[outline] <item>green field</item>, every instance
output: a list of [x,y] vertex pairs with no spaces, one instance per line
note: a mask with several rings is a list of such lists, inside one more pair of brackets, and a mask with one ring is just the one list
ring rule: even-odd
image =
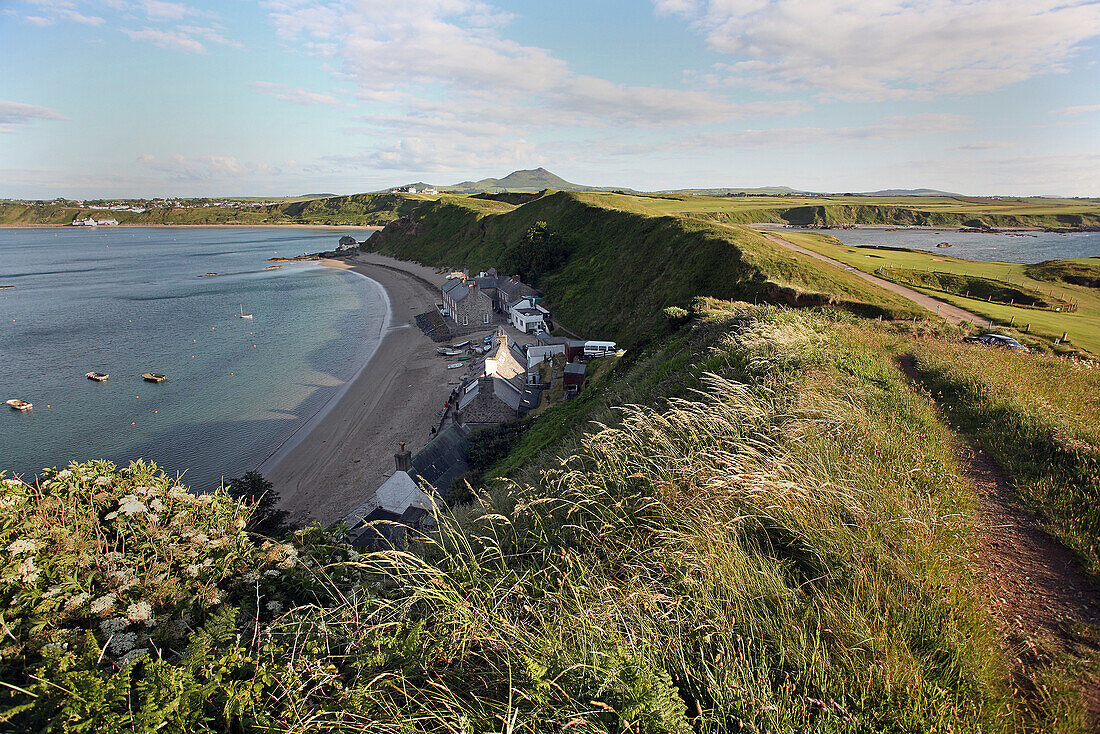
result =
[[[1040,293],[1052,299],[1078,302],[1078,309],[1074,312],[1062,312],[1002,304],[928,288],[909,282],[903,283],[915,289],[978,314],[1004,326],[1011,324],[1021,332],[1030,323],[1030,334],[1051,342],[1067,332],[1069,344],[1095,354],[1100,354],[1100,289],[1060,281],[1040,280],[1027,274],[1037,272],[1034,265],[988,261],[973,261],[934,252],[845,245],[835,238],[824,234],[781,232],[776,234],[796,244],[820,253],[869,273],[874,273],[882,268],[887,276],[895,268],[988,278]],[[1073,266],[1085,272],[1100,272],[1100,258],[1087,258],[1077,260],[1055,261]]]

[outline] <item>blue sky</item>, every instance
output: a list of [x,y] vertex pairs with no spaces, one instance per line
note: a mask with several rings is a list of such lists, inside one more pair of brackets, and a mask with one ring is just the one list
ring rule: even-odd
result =
[[542,165],[573,182],[650,190],[689,187],[781,185],[833,192],[929,187],[971,194],[1100,195],[1100,2],[1085,0],[582,0],[487,2],[480,0],[229,0],[212,4],[155,0],[0,0],[0,196],[46,198],[58,196],[259,195],[368,191],[419,180],[443,185]]

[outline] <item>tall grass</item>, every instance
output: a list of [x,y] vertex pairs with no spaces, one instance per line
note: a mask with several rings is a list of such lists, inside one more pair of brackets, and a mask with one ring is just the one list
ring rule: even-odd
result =
[[[502,482],[465,510],[438,516],[440,529],[412,548],[371,554],[361,561],[377,593],[322,614],[328,640],[341,639],[338,654],[358,659],[344,685],[371,706],[358,722],[374,731],[436,730],[441,731],[991,731],[1012,729],[1024,721],[1011,698],[997,636],[960,558],[968,533],[969,491],[954,475],[948,435],[927,400],[909,391],[878,344],[843,331],[826,318],[746,307],[729,320],[728,339],[714,348],[720,374],[707,374],[698,392],[659,407],[625,406],[616,420],[585,436],[576,452],[523,482]],[[324,699],[308,701],[302,730],[342,720],[343,710]]]
[[1095,579],[1100,580],[1100,368],[1094,363],[1040,355],[1022,355],[939,341],[920,345],[915,351],[915,364],[922,381],[941,398],[940,402],[950,416],[974,435],[1009,473],[1025,505],[1039,516],[1049,530],[1080,556]]

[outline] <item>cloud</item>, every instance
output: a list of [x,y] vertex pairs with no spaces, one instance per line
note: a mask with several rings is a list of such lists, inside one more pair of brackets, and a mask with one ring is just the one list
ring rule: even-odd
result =
[[500,139],[465,137],[456,139],[448,136],[422,135],[409,135],[367,153],[325,156],[324,160],[343,167],[355,167],[377,170],[419,171],[428,173],[463,172],[485,168],[510,169],[547,163],[538,153],[535,144],[522,138]]
[[10,101],[0,100],[0,133],[8,133],[15,132],[19,129],[40,120],[62,120],[67,119],[55,111],[45,107]]
[[1001,149],[1016,147],[1016,144],[1008,141],[978,141],[976,142],[958,146],[953,150],[964,151],[981,151]]
[[513,16],[482,0],[349,0],[345,2],[305,2],[301,0],[269,0],[264,4],[280,37],[300,48],[312,43],[314,52],[341,58],[340,77],[355,83],[357,98],[382,111],[357,119],[364,131],[385,142],[345,158],[366,165],[392,167],[417,164],[415,170],[454,170],[468,165],[479,170],[531,155],[547,135],[562,134],[563,130],[595,128],[650,129],[719,125],[748,118],[784,116],[806,112],[812,105],[800,100],[735,102],[717,93],[652,85],[626,84],[574,71],[569,64],[546,49],[509,40],[505,31]]
[[249,163],[243,162],[232,156],[209,155],[205,156],[186,156],[177,154],[165,159],[149,154],[140,154],[137,161],[150,169],[166,174],[170,179],[195,181],[217,180],[238,178],[258,173],[268,175],[280,174],[279,169],[264,163]]
[[1094,105],[1089,105],[1073,106],[1052,110],[1051,114],[1067,116],[1072,116],[1100,111],[1100,104],[1096,104]]
[[24,20],[33,24],[41,26],[48,26],[60,21],[68,21],[93,26],[100,26],[106,21],[101,17],[82,13],[77,10],[77,3],[69,0],[28,0],[28,4],[35,7],[34,14],[24,16]]
[[120,29],[122,33],[134,40],[142,40],[151,42],[163,48],[201,54],[207,51],[203,41],[236,47],[240,45],[226,38],[217,26],[201,26],[183,25],[170,30],[166,30],[148,27],[141,29]]
[[734,59],[715,68],[726,81],[771,90],[814,90],[822,96],[855,101],[928,97],[941,94],[967,94],[1003,87],[1044,73],[1065,71],[1083,43],[1100,35],[1100,5],[1092,0],[857,0],[703,0],[699,2],[653,0],[656,12],[677,14],[703,35],[709,47]]
[[300,87],[292,87],[282,84],[264,81],[255,81],[248,84],[256,92],[282,100],[298,104],[311,105],[343,106],[343,102],[335,96],[330,94],[310,91]]

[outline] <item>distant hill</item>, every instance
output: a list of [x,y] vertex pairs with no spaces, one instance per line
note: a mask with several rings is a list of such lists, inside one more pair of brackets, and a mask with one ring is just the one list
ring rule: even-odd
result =
[[949,197],[960,196],[960,194],[925,188],[919,188],[915,189],[894,189],[882,190],[871,192],[863,192],[858,195],[869,196],[945,196]]
[[730,188],[724,187],[710,188],[666,190],[654,193],[669,194],[685,194],[703,196],[761,195],[775,195],[808,194],[813,193],[782,186],[773,186],[771,187],[739,188]]
[[476,181],[466,181],[440,189],[461,194],[517,192],[533,192],[548,189],[571,191],[593,191],[597,188],[570,183],[542,167],[534,169],[514,171],[503,178],[489,178]]

